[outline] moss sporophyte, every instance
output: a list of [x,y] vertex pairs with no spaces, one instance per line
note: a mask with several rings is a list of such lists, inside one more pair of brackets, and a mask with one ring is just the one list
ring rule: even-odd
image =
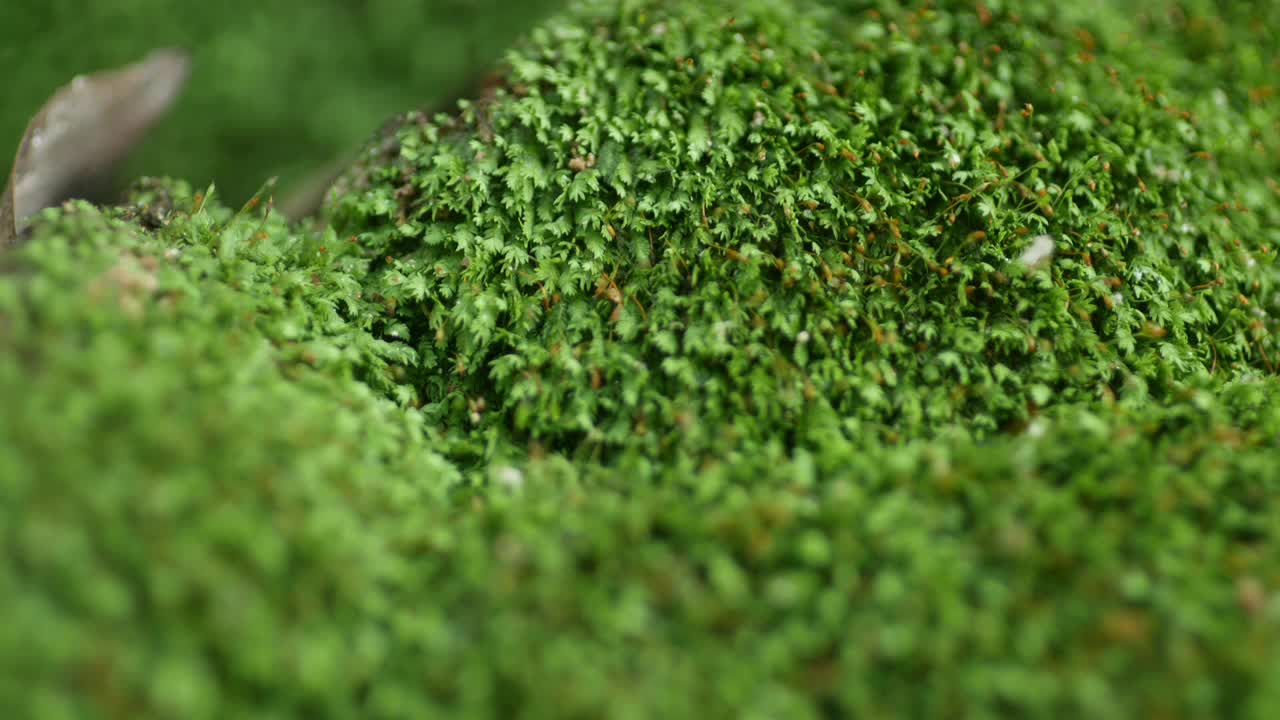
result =
[[1050,4],[599,0],[574,3],[507,53],[498,83],[450,113],[403,115],[331,189],[318,220],[291,224],[274,211],[270,186],[237,211],[180,181],[140,180],[130,204],[101,210],[80,202],[38,213],[0,284],[0,529],[0,701],[31,717],[1004,717],[1273,717],[1280,710],[1276,443],[1280,436],[1276,333],[1280,100],[1260,90],[1276,62],[1273,24],[1204,0],[1157,12],[1106,4],[1092,17]]

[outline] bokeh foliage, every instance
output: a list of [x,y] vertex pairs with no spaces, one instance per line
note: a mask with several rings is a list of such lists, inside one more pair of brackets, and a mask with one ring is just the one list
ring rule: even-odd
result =
[[[369,148],[317,225],[289,228],[258,199],[238,210],[183,183],[140,183],[133,205],[101,212],[82,204],[45,214],[0,281],[0,639],[0,703],[31,717],[1258,717],[1278,714],[1280,382],[1275,375],[1280,198],[1266,32],[1232,5],[1147,14],[991,4],[721,0],[706,3],[580,1],[509,54],[510,77],[494,96],[448,117],[406,116],[396,137]],[[1058,242],[1047,267],[1022,268],[1018,257],[1041,232]]]
[[405,109],[429,105],[466,88],[518,34],[561,2],[550,0],[511,3],[494,0],[319,0],[315,1],[172,3],[154,0],[101,3],[55,0],[48,2],[6,2],[0,9],[0,69],[5,77],[0,116],[0,162],[6,169],[25,125],[51,93],[77,74],[128,64],[159,47],[182,46],[193,54],[193,75],[178,105],[124,171],[126,176],[163,175],[188,178],[201,184],[216,181],[227,197],[243,201],[268,175],[280,174],[284,187],[358,147],[386,118]]

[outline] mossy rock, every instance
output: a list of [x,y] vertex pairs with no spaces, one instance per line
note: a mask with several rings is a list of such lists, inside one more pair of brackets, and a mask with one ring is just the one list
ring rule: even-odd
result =
[[[1274,373],[1280,202],[1273,179],[1277,100],[1242,88],[1264,78],[1246,17],[1209,13],[1232,42],[1205,61],[1240,75],[1223,93],[1190,94],[1205,25],[1103,15],[1096,25],[1054,9],[941,4],[590,1],[541,27],[508,56],[507,81],[450,117],[405,116],[393,138],[380,138],[331,199],[324,223],[292,228],[271,211],[269,187],[237,211],[179,181],[140,181],[131,205],[103,210],[77,203],[43,213],[0,277],[0,672],[0,704],[23,717],[785,717],[906,716],[1271,717],[1278,711],[1280,383]],[[1043,263],[1023,262],[1043,234],[1056,249]],[[1164,45],[1125,42],[1124,28]]]

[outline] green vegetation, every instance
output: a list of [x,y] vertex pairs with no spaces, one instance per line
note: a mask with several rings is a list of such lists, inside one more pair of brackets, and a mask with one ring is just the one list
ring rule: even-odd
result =
[[[132,204],[103,211],[81,204],[45,213],[0,282],[0,616],[0,703],[28,717],[1258,717],[1280,713],[1279,361],[1280,251],[1280,101],[1265,88],[1280,59],[1261,50],[1276,26],[1203,3],[1155,16],[944,2],[903,8],[891,2],[590,1],[537,28],[507,59],[506,82],[451,116],[404,115],[394,138],[376,141],[338,186],[320,224],[291,228],[269,211],[268,188],[238,211],[181,182],[140,181]],[[1056,251],[1038,263],[1026,259],[1048,236]]]
[[536,0],[514,3],[491,0],[282,0],[266,3],[249,0],[197,3],[138,0],[88,4],[75,0],[52,0],[38,3],[7,2],[0,6],[0,66],[5,72],[0,118],[0,165],[8,167],[26,123],[54,91],[78,74],[132,63],[158,47],[181,46],[193,54],[193,75],[171,117],[160,125],[126,169],[134,175],[170,175],[204,183],[215,179],[227,197],[240,202],[270,174],[281,174],[283,188],[347,154],[391,114],[413,107],[428,106],[465,89],[529,23],[563,4],[558,0]]

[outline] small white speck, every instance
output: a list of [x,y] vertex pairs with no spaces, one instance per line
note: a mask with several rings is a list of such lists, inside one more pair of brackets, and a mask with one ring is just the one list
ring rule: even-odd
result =
[[1043,436],[1046,430],[1045,424],[1041,420],[1037,419],[1029,423],[1026,429],[1026,433],[1029,437],[1036,438]]
[[1047,262],[1052,256],[1055,250],[1055,244],[1051,235],[1043,234],[1035,237],[1030,245],[1022,254],[1019,259],[1022,264],[1030,268],[1036,268]]
[[1121,293],[1117,292],[1111,296],[1112,301],[1114,305],[1120,305],[1124,303],[1124,297]]
[[765,123],[766,119],[765,115],[761,112],[757,110],[754,114],[752,120],[752,126],[757,128],[761,127]]
[[805,345],[809,343],[811,339],[811,337],[808,331],[801,331],[797,336],[797,343],[801,345]]
[[1255,258],[1249,257],[1246,262],[1246,266],[1251,268],[1257,265]]
[[651,31],[653,35],[657,36],[661,36],[666,34],[668,27],[665,22],[659,22],[652,27]]
[[522,488],[524,483],[524,478],[523,474],[519,469],[509,466],[504,466],[496,470],[495,478],[498,483],[509,490],[518,490]]

